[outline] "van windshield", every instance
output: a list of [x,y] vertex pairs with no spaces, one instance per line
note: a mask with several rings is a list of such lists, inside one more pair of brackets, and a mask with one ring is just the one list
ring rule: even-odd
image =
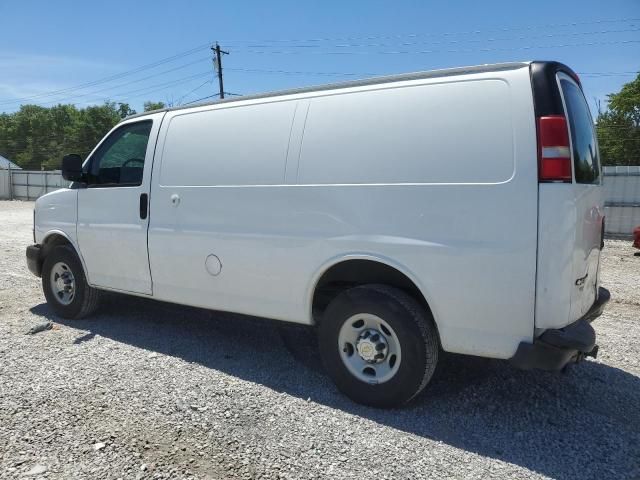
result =
[[560,81],[565,103],[570,129],[573,152],[573,157],[576,182],[586,184],[598,184],[600,180],[600,167],[596,139],[591,115],[581,90],[575,83],[564,79]]

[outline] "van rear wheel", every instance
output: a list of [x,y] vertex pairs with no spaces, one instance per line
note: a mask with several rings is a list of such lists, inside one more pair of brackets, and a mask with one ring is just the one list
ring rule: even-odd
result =
[[99,291],[88,285],[81,263],[75,252],[70,246],[61,245],[54,247],[45,259],[42,271],[42,285],[46,301],[56,314],[64,318],[75,319],[84,317],[92,313],[97,308],[99,299]]
[[349,289],[336,296],[325,310],[319,329],[319,342],[325,368],[339,389],[355,402],[375,407],[394,407],[407,403],[422,391],[434,373],[438,357],[439,345],[437,334],[431,314],[414,299],[401,290],[384,285],[365,285]]

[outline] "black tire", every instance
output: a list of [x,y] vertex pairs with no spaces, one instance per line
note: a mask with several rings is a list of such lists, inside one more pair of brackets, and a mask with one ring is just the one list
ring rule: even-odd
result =
[[[334,382],[341,391],[357,403],[380,408],[396,407],[407,403],[421,392],[432,377],[438,360],[439,344],[437,332],[431,314],[426,310],[413,298],[401,290],[384,285],[363,285],[346,290],[336,296],[325,310],[319,328],[319,338],[320,350],[325,368]],[[390,325],[395,332],[402,352],[400,364],[394,376],[382,383],[374,384],[361,380],[349,371],[341,357],[338,341],[339,332],[345,321],[355,315],[369,313],[381,318]]]
[[323,367],[318,348],[318,340],[317,331],[313,327],[281,322],[283,324],[278,327],[279,333],[284,346],[295,360],[305,367],[313,371],[323,373]]
[[[73,319],[78,319],[89,315],[94,312],[99,303],[100,291],[89,286],[86,279],[80,260],[72,247],[65,245],[55,246],[47,256],[44,261],[42,272],[42,285],[45,297],[49,305],[54,311],[58,315],[64,318]],[[72,273],[75,281],[75,290],[73,298],[69,304],[65,305],[58,299],[52,287],[50,279],[52,269],[58,262],[62,262],[68,266]]]

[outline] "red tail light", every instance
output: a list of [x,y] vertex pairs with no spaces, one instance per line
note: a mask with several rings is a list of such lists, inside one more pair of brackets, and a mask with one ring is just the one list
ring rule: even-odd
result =
[[538,147],[539,169],[539,181],[544,182],[549,182],[553,181],[571,183],[572,179],[571,157],[570,146],[567,122],[565,117],[560,115],[538,117]]

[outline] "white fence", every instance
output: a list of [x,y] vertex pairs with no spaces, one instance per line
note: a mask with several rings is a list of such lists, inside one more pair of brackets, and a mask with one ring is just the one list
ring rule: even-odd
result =
[[68,186],[69,182],[63,179],[60,171],[39,171],[17,170],[6,170],[2,169],[0,172],[0,199],[34,200],[46,193]]
[[604,177],[603,182],[605,189],[605,201],[606,233],[615,236],[630,236],[633,228],[640,225],[640,166],[610,166],[603,168]]
[[11,186],[10,175],[8,170],[0,169],[0,199],[11,199]]

